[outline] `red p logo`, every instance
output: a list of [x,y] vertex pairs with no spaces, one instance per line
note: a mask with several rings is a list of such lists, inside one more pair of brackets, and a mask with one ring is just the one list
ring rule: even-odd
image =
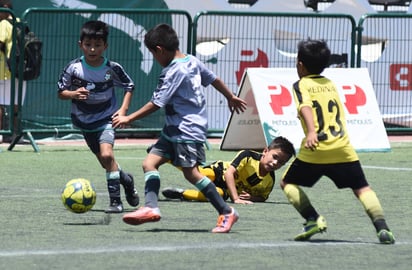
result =
[[390,89],[393,90],[412,90],[412,64],[391,64],[390,67]]

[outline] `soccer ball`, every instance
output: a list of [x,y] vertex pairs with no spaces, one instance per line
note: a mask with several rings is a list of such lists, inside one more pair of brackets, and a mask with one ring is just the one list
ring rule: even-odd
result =
[[84,213],[90,210],[94,205],[96,201],[96,193],[92,185],[89,180],[81,178],[76,178],[78,179],[73,179],[67,182],[65,186],[62,191],[61,198],[64,205],[67,209],[75,213]]

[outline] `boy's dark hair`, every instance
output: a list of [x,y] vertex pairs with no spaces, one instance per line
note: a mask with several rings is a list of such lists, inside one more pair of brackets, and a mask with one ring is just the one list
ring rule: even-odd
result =
[[330,50],[327,45],[327,43],[323,40],[314,40],[309,39],[298,42],[298,53],[297,60],[303,63],[307,71],[311,74],[319,74],[328,66],[329,60],[331,54]]
[[296,153],[293,144],[287,139],[285,137],[279,136],[272,140],[268,147],[269,150],[276,149],[281,149],[281,151],[287,154],[291,157],[296,155]]
[[175,31],[170,25],[166,24],[159,24],[147,32],[144,39],[145,46],[150,50],[155,50],[157,46],[163,47],[168,51],[175,51],[179,49],[179,40]]
[[108,28],[109,28],[107,24],[101,21],[88,21],[82,25],[81,30],[80,37],[80,41],[83,41],[87,36],[87,38],[96,39],[101,39],[106,43],[107,43],[108,33],[109,32]]

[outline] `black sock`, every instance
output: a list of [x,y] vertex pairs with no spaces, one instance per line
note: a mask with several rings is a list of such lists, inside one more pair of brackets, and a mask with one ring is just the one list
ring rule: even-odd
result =
[[[209,183],[200,190],[210,202],[213,206],[218,212],[220,214],[227,214],[231,213],[232,210],[219,194],[216,189],[216,186],[206,177],[199,181],[199,182],[204,180],[205,179],[209,180]],[[198,184],[195,185],[198,186]]]
[[378,232],[383,229],[390,231],[387,224],[386,225],[386,221],[383,219],[379,219],[375,221],[374,220],[373,224],[376,230],[376,232]]
[[153,171],[145,173],[145,205],[146,207],[157,208],[158,206],[158,197],[160,186],[160,176],[158,171]]

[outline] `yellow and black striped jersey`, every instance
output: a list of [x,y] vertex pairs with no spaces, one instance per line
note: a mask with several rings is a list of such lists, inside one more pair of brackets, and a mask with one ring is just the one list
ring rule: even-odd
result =
[[[311,107],[313,113],[315,128],[318,135],[319,145],[315,151],[304,148],[305,138],[303,138],[297,158],[303,161],[311,163],[324,164],[338,163],[356,161],[358,157],[354,149],[350,143],[346,125],[345,113],[344,108],[340,100],[339,94],[335,85],[332,81],[325,77],[320,75],[310,75],[302,78],[293,85],[294,92],[294,96],[298,112],[305,106]],[[303,119],[300,117],[301,124],[306,136],[308,130]]]
[[[251,150],[243,150],[238,152],[234,159],[230,162],[217,161],[209,165],[214,171],[216,179],[214,181],[216,185],[222,187],[221,182],[224,178],[224,173],[229,166],[231,165],[236,168],[237,174],[235,178],[236,188],[239,193],[243,191],[247,192],[252,196],[258,196],[267,199],[273,188],[275,181],[275,174],[273,170],[262,177],[259,173],[259,165],[262,154]],[[224,184],[225,190],[227,186]]]

